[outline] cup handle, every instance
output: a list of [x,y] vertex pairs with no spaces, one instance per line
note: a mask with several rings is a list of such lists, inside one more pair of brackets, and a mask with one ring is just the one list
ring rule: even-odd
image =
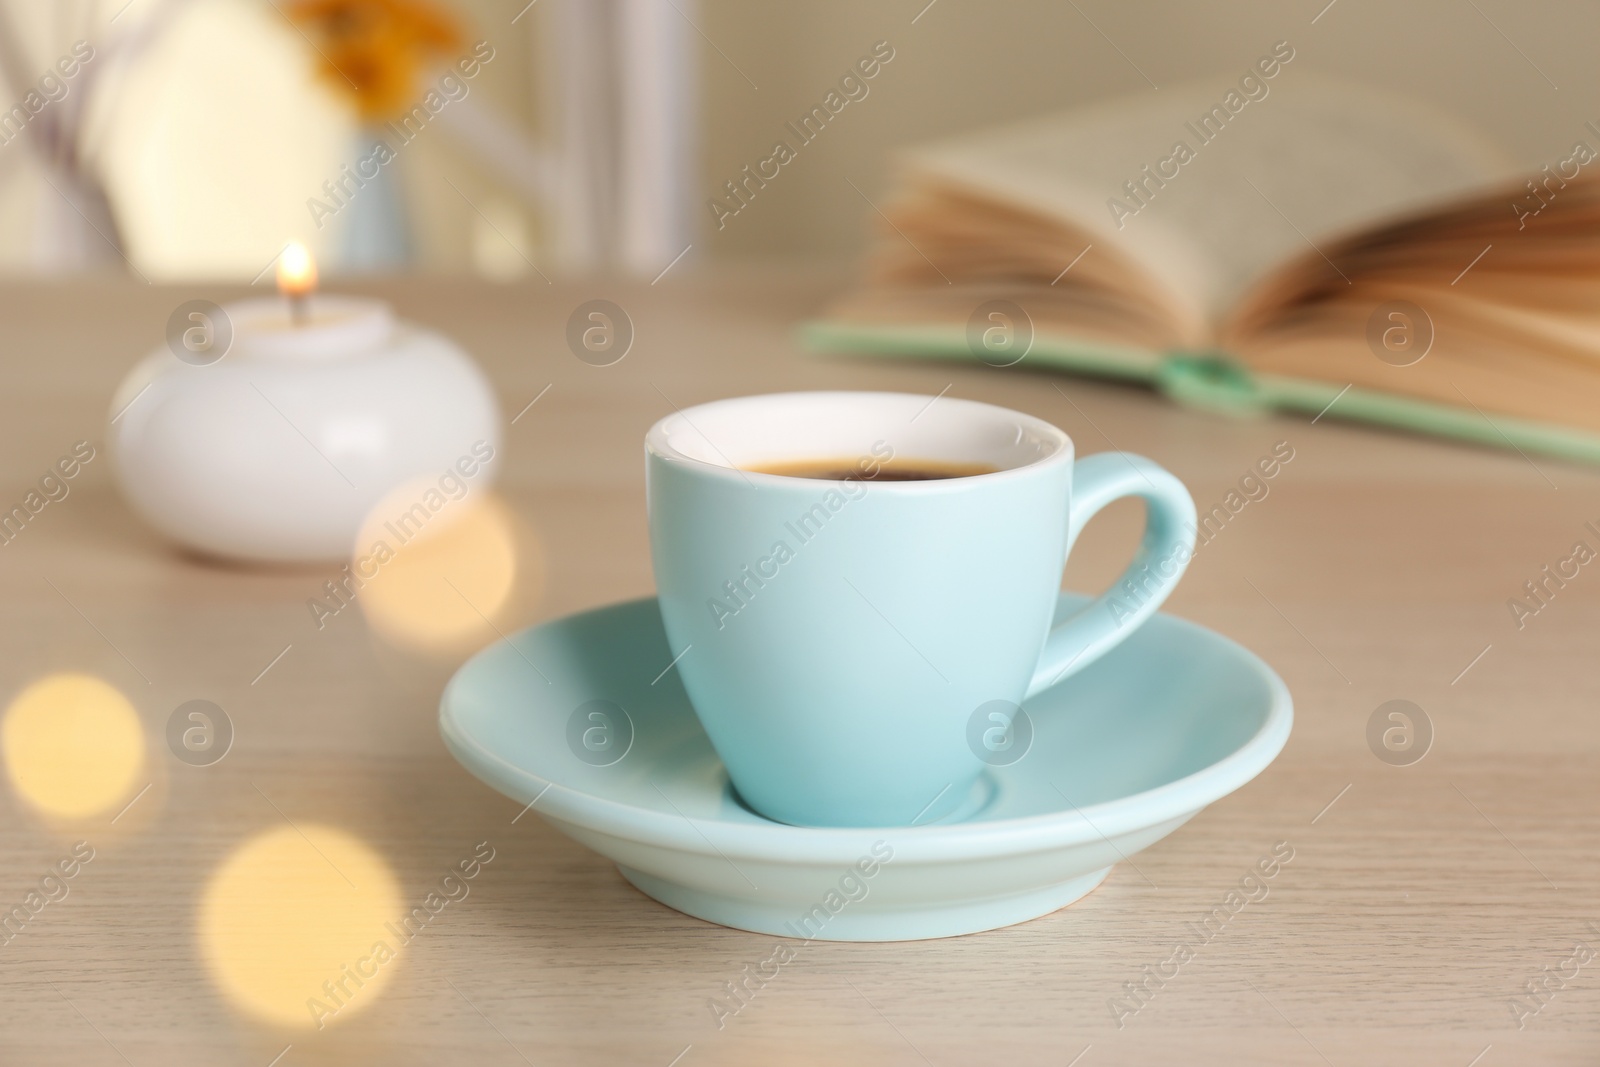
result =
[[1075,464],[1066,551],[1070,552],[1086,523],[1112,501],[1128,496],[1142,497],[1146,503],[1146,523],[1140,547],[1129,566],[1109,590],[1053,628],[1048,635],[1040,661],[1026,695],[1030,697],[1089,664],[1120,643],[1157,611],[1183,574],[1194,551],[1196,509],[1190,494],[1178,478],[1148,459],[1129,453],[1107,452],[1080,459]]

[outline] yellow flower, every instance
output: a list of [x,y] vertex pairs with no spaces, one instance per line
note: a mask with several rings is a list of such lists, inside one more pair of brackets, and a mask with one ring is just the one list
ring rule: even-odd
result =
[[396,116],[412,105],[418,76],[423,69],[460,51],[464,33],[452,12],[422,0],[297,0],[288,7],[289,17],[309,33],[324,62],[324,77],[352,96],[362,118],[369,122]]

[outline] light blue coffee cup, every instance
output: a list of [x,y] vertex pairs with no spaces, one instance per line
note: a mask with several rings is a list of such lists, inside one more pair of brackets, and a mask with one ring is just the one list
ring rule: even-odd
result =
[[[1076,460],[1069,436],[1041,419],[980,402],[892,393],[817,392],[735,398],[681,410],[652,426],[646,440],[649,527],[660,608],[678,672],[696,712],[743,802],[770,819],[798,826],[887,826],[926,825],[960,806],[991,759],[972,740],[974,725],[1085,667],[1124,639],[1156,611],[1182,575],[1193,550],[1195,507],[1181,481],[1148,459],[1119,452]],[[1131,495],[1146,502],[1145,534],[1128,570],[1107,593],[1052,629],[1052,616],[1067,555],[1085,523],[1110,502]],[[873,481],[888,461],[986,465],[996,472],[928,481]],[[839,482],[756,472],[752,468],[809,460],[841,461],[860,474]]]

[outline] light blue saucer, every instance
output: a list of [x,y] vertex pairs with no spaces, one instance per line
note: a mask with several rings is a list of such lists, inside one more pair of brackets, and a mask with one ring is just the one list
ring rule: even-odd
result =
[[[626,880],[671,908],[719,924],[768,934],[845,941],[907,940],[964,934],[1023,922],[1070,904],[1098,886],[1115,862],[1151,845],[1261,772],[1285,745],[1292,726],[1292,699],[1280,678],[1256,656],[1213,631],[1161,614],[1106,657],[1026,703],[1034,735],[1026,754],[1011,765],[990,767],[955,812],[936,824],[882,829],[812,829],[773,823],[749,811],[735,794],[677,679],[653,597],[568,617],[518,633],[476,655],[451,680],[441,700],[441,734],[452,752],[470,772],[617,864]],[[1086,600],[1063,594],[1058,618]]]

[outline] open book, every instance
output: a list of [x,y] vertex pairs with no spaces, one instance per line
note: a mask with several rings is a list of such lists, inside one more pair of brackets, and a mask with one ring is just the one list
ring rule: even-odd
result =
[[1245,410],[1289,409],[1396,425],[1488,444],[1600,462],[1600,172],[1600,128],[1575,129],[1573,144],[1541,169],[1518,169],[1470,132],[1427,106],[1312,77],[1283,45],[1243,77],[1172,88],[926,146],[904,157],[897,194],[885,204],[865,283],[806,328],[807,343],[820,350],[976,359],[1148,381],[1185,402]]

